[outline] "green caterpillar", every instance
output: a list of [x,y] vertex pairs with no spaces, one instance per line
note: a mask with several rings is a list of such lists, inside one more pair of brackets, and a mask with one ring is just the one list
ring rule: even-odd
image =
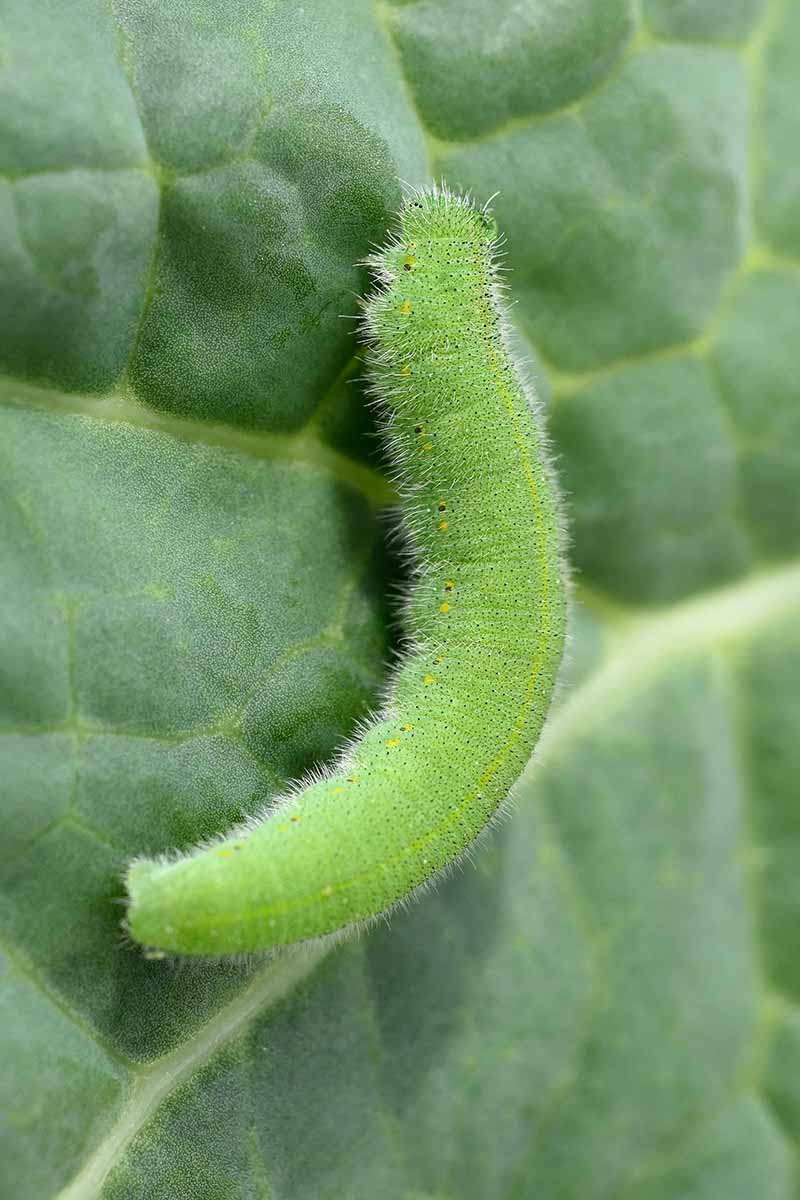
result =
[[385,440],[401,486],[403,523],[418,570],[406,612],[411,648],[397,670],[383,711],[328,771],[278,800],[268,812],[223,840],[169,860],[138,860],[128,869],[128,928],[134,939],[156,951],[187,955],[225,955],[266,949],[352,929],[384,913],[451,865],[491,822],[533,751],[549,707],[564,645],[566,607],[559,513],[553,478],[531,401],[509,352],[496,267],[496,227],[486,211],[441,187],[412,194],[403,203],[397,238],[369,261],[380,287],[364,306],[371,381],[384,416]]

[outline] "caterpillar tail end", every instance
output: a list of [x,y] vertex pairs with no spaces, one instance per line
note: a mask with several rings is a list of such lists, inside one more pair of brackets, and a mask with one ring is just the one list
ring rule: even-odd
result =
[[131,938],[142,946],[146,957],[154,959],[165,957],[170,954],[187,952],[181,945],[181,931],[170,923],[165,923],[163,889],[159,885],[169,871],[169,866],[153,860],[142,859],[132,862],[128,868],[125,879],[128,901],[126,928]]
[[[128,895],[126,928],[130,938],[141,946],[147,958],[163,958],[169,956],[217,958],[221,955],[237,955],[274,949],[278,942],[277,921],[241,920],[241,894],[249,895],[256,908],[264,899],[239,870],[232,881],[228,870],[236,850],[232,845],[222,844],[168,861],[146,859],[136,860],[129,865],[125,881]],[[233,846],[242,846],[238,837]]]

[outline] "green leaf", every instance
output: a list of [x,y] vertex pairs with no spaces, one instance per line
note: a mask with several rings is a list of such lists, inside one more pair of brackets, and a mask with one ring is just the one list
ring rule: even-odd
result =
[[[0,1148],[2,1200],[219,1200],[528,1200],[792,1200],[800,1126],[800,969],[798,961],[800,582],[800,407],[795,356],[800,332],[800,169],[796,158],[800,16],[797,0],[562,0],[532,5],[446,0],[230,0],[161,5],[145,0],[7,0],[0,18],[0,773],[4,834],[0,859]],[[380,696],[394,639],[388,596],[403,577],[379,513],[394,495],[376,449],[350,322],[366,279],[356,264],[386,232],[401,186],[441,177],[494,202],[507,241],[516,328],[544,398],[568,501],[577,584],[572,648],[558,705],[509,819],[448,882],[384,928],[334,951],[316,946],[266,962],[184,967],[144,960],[120,935],[121,870],[130,857],[204,839],[257,809],[288,780],[330,756]]]

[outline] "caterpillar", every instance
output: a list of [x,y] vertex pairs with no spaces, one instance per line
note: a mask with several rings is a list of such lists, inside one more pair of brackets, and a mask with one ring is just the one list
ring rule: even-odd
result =
[[383,914],[434,879],[462,855],[497,814],[535,747],[550,703],[565,641],[566,594],[557,490],[534,403],[512,358],[497,263],[498,230],[488,211],[442,186],[407,194],[394,238],[367,262],[376,276],[376,290],[364,303],[363,328],[371,387],[382,415],[384,441],[400,486],[402,524],[416,570],[406,610],[408,649],[394,673],[382,711],[329,769],[298,784],[257,819],[212,844],[172,857],[134,861],[127,870],[127,927],[133,938],[156,954],[217,956],[262,950],[348,931]]

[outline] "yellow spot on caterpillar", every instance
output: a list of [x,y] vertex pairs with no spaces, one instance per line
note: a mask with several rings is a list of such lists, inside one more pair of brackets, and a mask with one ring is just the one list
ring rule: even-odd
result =
[[344,792],[345,788],[342,786],[338,786],[333,788],[333,794],[340,794]]
[[401,367],[401,375],[408,376],[410,372],[410,367],[406,364]]
[[355,783],[359,782],[361,777],[357,775],[352,775],[354,776],[347,777],[347,782],[351,783]]
[[401,315],[405,316],[409,315],[411,311],[411,307],[410,303],[407,299],[403,301],[400,307],[400,311]]
[[302,819],[302,818],[301,814],[293,814],[289,817],[292,822],[296,822]]
[[406,257],[404,264],[404,269],[408,271],[412,270],[415,262],[415,258],[414,255],[409,253]]
[[434,663],[438,665],[439,664],[441,664],[444,660],[444,656],[442,655],[437,655],[434,659]]
[[235,843],[233,848],[235,851],[239,851],[243,849],[244,849],[244,842]]
[[417,244],[415,241],[409,241],[407,245],[407,249],[409,252],[414,249],[416,248]]
[[424,685],[429,685],[436,682],[436,677],[429,673],[424,676],[423,681]]
[[445,500],[440,500],[437,507],[439,512],[445,512],[447,509],[447,504]]
[[433,450],[433,445],[429,442],[422,445],[422,450],[428,452]]
[[441,531],[447,531],[449,527],[449,521],[444,520],[439,523],[438,528]]
[[445,602],[439,606],[439,610],[443,615],[449,612],[451,607],[449,603]]
[[407,723],[401,726],[401,731],[406,732],[412,731],[414,727],[412,723]]
[[290,828],[288,824],[282,824],[277,827],[277,832],[287,832]]
[[455,583],[452,579],[445,580],[444,588],[446,592],[452,592],[455,588]]
[[387,747],[391,748],[395,748],[401,744],[401,739],[398,737],[394,737],[386,740]]
[[232,855],[233,853],[232,849],[228,847],[223,847],[218,852],[220,856],[227,857]]

